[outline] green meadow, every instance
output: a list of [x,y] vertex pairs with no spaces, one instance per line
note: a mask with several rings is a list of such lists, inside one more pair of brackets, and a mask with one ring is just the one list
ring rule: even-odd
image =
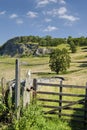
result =
[[[65,74],[59,73],[58,77],[59,76],[61,76],[65,78],[64,84],[81,85],[86,85],[87,80],[86,76],[87,78],[87,49],[83,47],[79,47],[76,53],[70,53],[71,58],[71,62],[70,67]],[[47,78],[45,77],[55,76],[56,74],[56,73],[51,71],[49,67],[49,56],[44,56],[34,57],[33,56],[29,57],[19,58],[20,63],[20,67],[21,79],[24,79],[28,70],[31,70],[31,76],[35,78],[38,77],[43,77]],[[6,78],[7,81],[15,78],[15,64],[16,58],[6,57],[0,57],[0,80],[2,77]]]
[[[85,86],[87,81],[87,49],[83,47],[79,47],[76,53],[70,53],[71,58],[71,62],[70,67],[67,71],[67,72],[63,74],[64,73],[59,73],[58,76],[61,76],[65,78],[65,81],[64,79],[63,84],[74,85],[80,85]],[[40,56],[36,57],[30,56],[31,57],[18,58],[20,62],[20,74],[21,80],[24,79],[25,79],[27,71],[30,70],[31,70],[31,78],[37,78],[41,77],[46,78],[56,76],[58,75],[56,73],[51,71],[49,67],[49,56]],[[38,120],[40,120],[40,118],[42,122],[40,122],[36,121],[37,126],[38,124],[38,122],[40,127],[34,126],[31,128],[30,126],[25,128],[25,130],[29,129],[30,130],[53,130],[55,128],[57,130],[76,130],[75,125],[75,127],[71,127],[71,125],[66,122],[64,122],[60,120],[54,120],[56,121],[50,120],[47,121],[45,120],[43,118],[42,119],[39,114],[39,116]],[[11,81],[9,80],[15,79],[15,64],[16,58],[8,57],[0,57],[0,80],[3,76],[6,80],[7,81]],[[26,121],[28,117],[24,116],[22,120],[21,118],[21,122],[17,122],[19,125],[23,123],[24,123],[24,117],[25,117]],[[77,93],[83,93],[83,91],[81,90],[77,91],[76,89],[76,94]],[[66,91],[71,92],[71,90],[71,89],[66,90],[66,89],[63,91],[68,92]],[[30,124],[28,124],[29,119],[27,122],[25,122],[26,126]],[[46,88],[45,88],[45,92],[47,90],[48,92],[48,88]],[[43,121],[44,123],[44,127],[42,124]],[[16,130],[16,126],[13,128]],[[21,126],[19,130],[22,129]],[[47,128],[46,124],[47,125],[49,126]],[[79,127],[77,130],[80,130]],[[6,125],[5,128],[7,129]],[[62,48],[62,46],[59,47]],[[56,88],[55,91],[57,91]],[[72,90],[74,92],[75,90]],[[67,99],[70,100],[72,99]],[[31,117],[28,118],[30,119]],[[50,126],[51,123],[51,128]],[[4,129],[3,126],[2,128]],[[53,105],[52,103],[51,105]],[[45,123],[47,122],[47,124]],[[58,125],[59,123],[59,127]]]

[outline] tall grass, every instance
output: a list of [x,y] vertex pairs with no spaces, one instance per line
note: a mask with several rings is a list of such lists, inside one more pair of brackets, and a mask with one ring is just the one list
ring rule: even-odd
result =
[[[79,48],[76,53],[72,54],[70,52],[71,59],[71,63],[70,68],[66,71],[68,72],[64,74],[60,73],[59,76],[63,76],[65,79],[65,84],[85,85],[87,81],[87,74],[86,70],[87,66],[87,51],[83,50],[85,49]],[[56,75],[56,73],[52,72],[51,71],[49,67],[49,57],[47,56],[45,57],[31,57],[19,58],[20,62],[22,63],[20,67],[21,67],[21,78],[24,79],[27,71],[30,69],[32,73],[32,77],[47,77]],[[0,57],[0,80],[3,76],[4,77],[8,80],[14,79],[15,77],[15,59],[17,58],[4,57]],[[62,48],[61,46],[60,48]]]
[[[31,106],[26,109],[24,109],[20,118],[20,120],[17,120],[15,119],[10,127],[9,127],[5,129],[20,130],[71,130],[71,129],[68,123],[66,122],[61,121],[58,117],[54,120],[49,119],[45,118],[44,117],[41,108],[36,105],[29,105]],[[65,78],[65,79],[63,83],[65,84],[80,85],[85,86],[87,81],[87,62],[86,64],[87,56],[87,52],[82,50],[80,47],[76,54],[70,54],[72,60],[70,69],[68,70],[66,74],[64,74],[60,73],[59,76],[61,76]],[[30,69],[31,69],[32,75],[32,77],[47,77],[56,75],[56,74],[50,71],[49,66],[49,57],[28,57],[24,58],[19,58],[22,63],[20,67],[21,67],[21,78],[24,79],[27,71]],[[5,76],[6,80],[10,80],[15,78],[15,59],[17,58],[4,57],[0,57],[0,79]],[[65,91],[67,91],[66,89]],[[76,91],[77,93],[77,90]],[[82,91],[81,92],[82,94]]]
[[26,110],[25,108],[22,112],[22,117],[21,115],[20,120],[14,120],[14,121],[11,127],[9,127],[13,129],[11,130],[71,130],[71,128],[70,128],[68,123],[66,122],[64,122],[60,120],[57,118],[53,120],[54,119],[49,119],[45,118],[42,112],[42,110],[38,105],[32,104],[34,105],[30,105]]

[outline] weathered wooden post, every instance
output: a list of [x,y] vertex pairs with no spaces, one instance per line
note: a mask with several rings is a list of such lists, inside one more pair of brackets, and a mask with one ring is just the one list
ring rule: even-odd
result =
[[36,96],[37,84],[37,79],[33,79],[33,100],[35,100]]
[[15,108],[17,111],[17,119],[21,118],[20,117],[20,63],[18,59],[16,59],[15,70],[15,77],[16,81],[15,90]]
[[86,83],[85,96],[85,105],[84,118],[84,130],[87,130],[87,83]]
[[60,109],[59,110],[59,118],[61,118],[61,113],[62,101],[62,79],[60,79],[60,83],[59,92],[60,96],[59,94],[59,105]]
[[6,88],[6,81],[4,77],[2,77],[1,81],[2,93],[2,99],[4,103],[4,99]]
[[30,104],[30,98],[31,84],[31,74],[30,70],[29,70],[26,75],[25,86],[24,85],[23,96],[23,107],[24,107],[29,104]]

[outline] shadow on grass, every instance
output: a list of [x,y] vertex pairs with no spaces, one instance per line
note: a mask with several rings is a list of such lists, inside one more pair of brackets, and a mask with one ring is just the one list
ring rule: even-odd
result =
[[[80,107],[76,110],[74,110],[73,116],[70,122],[71,130],[87,130],[87,123],[85,126],[84,123],[85,125],[84,121],[85,117],[84,119],[85,111],[85,109],[84,102],[80,105],[82,106],[78,106]],[[77,103],[77,105],[78,105],[78,104]]]
[[87,52],[87,47],[83,47],[82,50],[85,52]]
[[34,72],[31,74],[36,74],[34,75],[45,77],[43,76],[49,77],[57,75],[55,74],[57,73],[49,72]]
[[77,63],[82,63],[78,66],[81,67],[87,67],[87,61],[80,61]]
[[14,65],[14,63],[8,62],[0,62],[0,64],[5,64]]
[[82,63],[86,64],[87,62],[87,61],[79,61],[76,63]]
[[32,63],[32,64],[25,62],[21,62],[21,65],[26,66],[33,66],[46,65],[50,63],[36,63],[38,64]]
[[86,64],[82,64],[78,67],[87,67],[87,63]]
[[77,70],[72,70],[64,72],[63,74],[70,74],[81,71],[83,69],[79,69]]
[[83,69],[79,69],[77,70],[73,70],[69,71],[61,72],[58,74],[57,74],[54,72],[35,72],[31,73],[34,74],[38,76],[43,76],[44,78],[44,76],[48,77],[61,75],[70,74],[81,71]]

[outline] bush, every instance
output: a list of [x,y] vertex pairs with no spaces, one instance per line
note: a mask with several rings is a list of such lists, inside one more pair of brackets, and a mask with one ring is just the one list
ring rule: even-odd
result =
[[26,109],[24,109],[21,118],[20,116],[20,120],[17,120],[15,119],[12,126],[11,125],[12,130],[71,130],[67,123],[65,122],[63,122],[57,118],[54,120],[48,119],[43,116],[42,110],[39,106],[35,105],[31,105]]
[[14,120],[13,125],[13,129],[16,130],[45,130],[46,129],[47,130],[46,125],[46,119],[44,118],[41,110],[40,107],[39,107],[36,105],[31,105],[29,106],[25,109],[23,109],[22,114],[20,118],[20,120]]
[[66,72],[66,71],[70,66],[71,59],[69,54],[67,50],[68,49],[63,48],[62,50],[58,49],[56,49],[50,54],[49,67],[50,67],[52,71],[55,71],[58,75],[59,73],[60,72]]
[[77,49],[75,44],[72,40],[70,43],[70,49],[72,53],[76,53]]
[[0,99],[0,117],[2,114],[6,109],[5,103],[4,105]]

